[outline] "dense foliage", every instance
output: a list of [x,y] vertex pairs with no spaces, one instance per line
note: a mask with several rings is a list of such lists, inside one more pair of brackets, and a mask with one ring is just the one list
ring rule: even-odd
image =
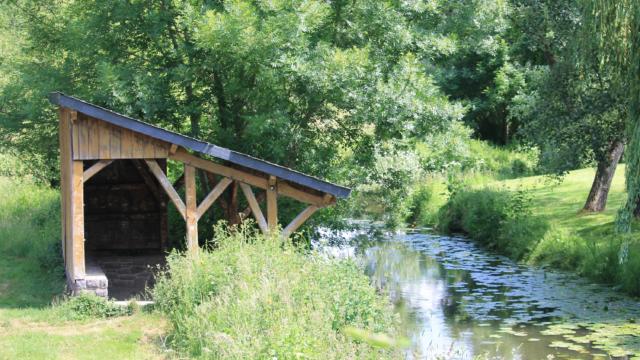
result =
[[637,81],[640,77],[640,4],[636,1],[628,0],[614,2],[588,1],[584,3],[583,11],[586,22],[583,38],[588,39],[595,33],[594,41],[584,41],[583,48],[583,57],[588,59],[595,54],[602,68],[611,69],[615,80],[615,85],[618,89],[624,95],[629,107],[626,128],[626,135],[628,142],[626,175],[628,199],[625,206],[621,209],[617,227],[623,232],[630,232],[633,215],[640,216],[640,89]]
[[[571,40],[580,35],[583,14],[573,1],[523,0],[398,2],[394,1],[191,1],[127,2],[14,0],[0,5],[3,59],[0,63],[0,146],[22,156],[30,171],[53,184],[57,183],[56,117],[45,96],[57,89],[150,122],[356,188],[355,197],[387,197],[382,216],[390,225],[397,225],[412,186],[435,174],[481,165],[464,154],[474,136],[502,145],[523,142],[541,150],[540,171],[562,172],[602,161],[614,140],[626,139],[621,129],[628,102],[615,91],[619,77],[580,55],[582,43]],[[335,217],[364,210],[343,205],[326,216]]]

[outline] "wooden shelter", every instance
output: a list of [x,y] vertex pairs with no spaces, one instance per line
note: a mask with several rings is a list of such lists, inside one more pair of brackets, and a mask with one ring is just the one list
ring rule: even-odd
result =
[[[165,250],[167,239],[167,199],[172,202],[186,223],[186,246],[189,251],[198,251],[198,221],[231,184],[239,186],[260,229],[266,233],[278,227],[278,197],[284,196],[306,203],[307,207],[282,230],[282,236],[288,237],[317,210],[335,203],[336,199],[348,197],[351,190],[275,164],[157,127],[57,92],[50,95],[50,101],[59,106],[59,121],[62,221],[62,247],[68,284],[73,293],[91,291],[106,297],[109,280],[98,264],[87,260],[86,254],[123,251],[134,253]],[[166,175],[167,160],[179,161],[184,167],[183,180],[185,199],[181,197]],[[216,185],[198,204],[196,194],[196,169],[203,171],[212,179],[218,178]],[[252,188],[263,189],[266,194],[266,218]]]

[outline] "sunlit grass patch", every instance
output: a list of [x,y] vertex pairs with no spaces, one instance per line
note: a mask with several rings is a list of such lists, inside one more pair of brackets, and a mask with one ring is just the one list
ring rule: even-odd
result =
[[62,258],[56,245],[60,244],[59,191],[39,184],[28,178],[16,177],[0,177],[0,359],[146,359],[163,358],[165,354],[163,345],[164,321],[158,314],[138,313],[128,316],[120,316],[131,312],[126,309],[122,310],[103,300],[76,298],[69,301],[62,297],[64,286],[64,278],[61,265]]

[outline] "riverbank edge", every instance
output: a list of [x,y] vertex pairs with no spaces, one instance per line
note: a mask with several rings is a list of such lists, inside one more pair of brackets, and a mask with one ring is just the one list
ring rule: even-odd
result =
[[[568,174],[563,185],[539,182],[542,177],[534,177],[494,182],[455,190],[433,214],[431,226],[442,234],[462,233],[486,248],[519,262],[572,272],[596,282],[614,286],[618,290],[634,296],[640,296],[640,231],[636,230],[630,234],[617,234],[614,229],[615,214],[624,197],[620,186],[613,188],[607,212],[599,214],[586,214],[579,211],[582,205],[580,196],[574,197],[574,193],[581,194],[589,188],[584,189],[584,180],[577,183],[576,179],[588,178],[590,170],[584,169]],[[623,182],[624,171],[618,171],[616,182]],[[561,215],[550,208],[552,204],[566,212]],[[594,225],[593,217],[598,217],[598,222]],[[538,185],[530,186],[535,181]]]

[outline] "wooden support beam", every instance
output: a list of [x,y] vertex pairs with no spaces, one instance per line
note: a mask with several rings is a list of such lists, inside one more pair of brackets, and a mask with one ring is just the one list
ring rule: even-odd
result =
[[171,155],[174,155],[178,149],[179,146],[175,144],[171,144],[169,151],[170,156]]
[[158,164],[155,160],[145,160],[151,172],[156,178],[167,194],[170,200],[172,201],[183,218],[186,220],[186,207],[184,203],[177,192],[172,185]]
[[196,211],[197,215],[198,221],[210,207],[226,189],[226,188],[234,181],[228,178],[223,178],[201,202],[198,206]]
[[285,238],[289,237],[293,233],[311,216],[320,208],[314,205],[310,205],[300,213],[297,217],[292,220],[290,224],[286,226],[281,235]]
[[83,173],[83,181],[87,181],[96,174],[103,169],[112,163],[113,160],[100,160],[94,164],[86,170]]
[[267,219],[269,231],[273,231],[277,229],[278,221],[277,186],[277,178],[274,176],[270,176],[269,181],[268,187],[266,191],[267,209]]
[[[261,192],[256,195],[256,199],[259,204],[263,204],[266,199],[266,190],[265,192]],[[240,216],[247,218],[251,213],[251,208],[252,207],[248,206],[240,213]]]
[[84,279],[85,275],[84,230],[84,200],[83,161],[73,161],[72,170],[71,208],[72,228],[72,241],[71,248],[71,252],[73,272],[74,279]]
[[197,210],[196,183],[195,168],[185,164],[184,168],[185,180],[186,215],[186,226],[187,234],[186,238],[188,251],[192,253],[198,250],[198,229],[197,225],[198,221]]
[[240,186],[249,204],[260,229],[265,235],[268,231],[267,223],[262,212],[253,192],[250,186],[244,183],[240,183]]
[[[200,158],[189,153],[182,149],[178,149],[174,155],[170,155],[169,158],[202,169],[211,173],[221,175],[246,184],[265,190],[268,188],[268,179],[264,177],[259,176],[237,169],[215,163],[211,161]],[[321,207],[327,206],[324,201],[323,197],[296,188],[284,182],[279,182],[277,189],[278,193],[296,200]]]
[[135,159],[131,160],[138,172],[156,200],[163,208],[166,204],[166,197],[164,193],[160,190],[150,174],[147,167],[143,164],[141,160]]

